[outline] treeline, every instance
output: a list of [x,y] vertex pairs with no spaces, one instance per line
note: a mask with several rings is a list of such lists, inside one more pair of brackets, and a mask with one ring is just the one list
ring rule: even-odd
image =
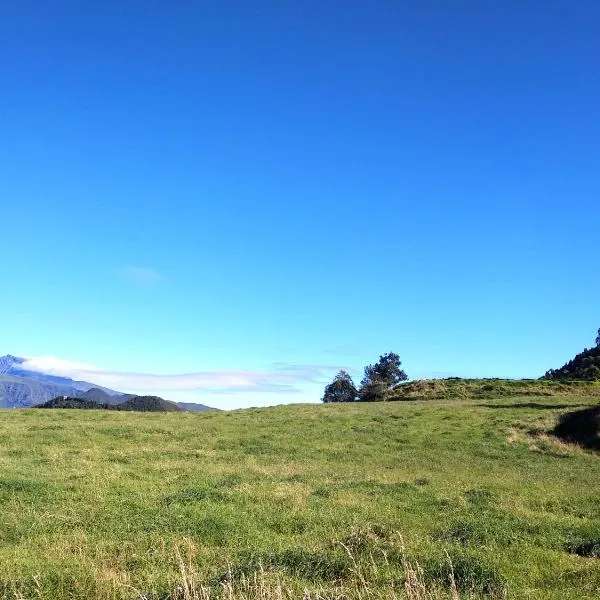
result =
[[541,379],[558,380],[579,380],[596,381],[600,380],[600,329],[598,329],[597,336],[595,340],[595,348],[587,349],[577,355],[559,369],[549,369]]
[[165,400],[159,397],[151,396],[134,396],[119,404],[112,404],[76,397],[60,396],[35,407],[45,409],[82,409],[101,410],[124,411],[157,412],[169,412],[180,411],[181,409],[173,403]]
[[587,349],[580,353],[560,368],[556,369],[550,369],[543,377],[543,379],[560,380],[582,380],[593,381],[600,380],[600,346],[596,346],[595,348]]
[[344,370],[339,371],[331,383],[326,386],[322,400],[326,403],[341,402],[373,402],[386,400],[391,391],[401,382],[407,380],[408,376],[402,368],[399,355],[392,352],[380,356],[377,364],[365,366],[364,375],[359,388],[357,388],[348,372]]

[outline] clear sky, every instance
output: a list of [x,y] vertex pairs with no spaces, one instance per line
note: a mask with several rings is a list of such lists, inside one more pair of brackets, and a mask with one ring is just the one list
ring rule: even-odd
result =
[[389,350],[399,353],[409,376],[537,377],[592,343],[600,323],[599,233],[600,215],[600,3],[595,0],[500,1],[234,1],[60,1],[0,3],[0,353],[40,357],[57,370],[79,374],[72,361],[93,366],[102,382],[117,380],[125,391],[160,391],[165,397],[228,407],[319,400],[324,383],[338,367],[348,367],[358,380],[363,366]]

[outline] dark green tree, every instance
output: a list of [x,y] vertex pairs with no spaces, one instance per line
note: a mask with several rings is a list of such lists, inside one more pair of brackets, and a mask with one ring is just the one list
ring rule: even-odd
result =
[[322,400],[324,403],[337,402],[354,402],[357,397],[357,390],[350,375],[344,370],[340,370],[331,383],[326,386]]
[[375,381],[371,380],[367,382],[363,382],[358,392],[358,398],[360,402],[378,402],[386,400],[387,394],[390,388],[382,381]]
[[359,400],[365,402],[380,401],[385,400],[387,393],[395,386],[399,383],[408,379],[407,374],[401,368],[401,361],[399,355],[392,352],[380,356],[379,361],[374,365],[368,365],[364,371],[364,375],[359,392]]
[[596,341],[595,339],[596,346],[600,346],[600,329],[599,327],[597,334]]
[[543,379],[561,380],[569,381],[576,380],[600,381],[600,344],[590,349],[584,349],[584,351],[576,355],[574,358],[558,369],[551,369],[544,375]]

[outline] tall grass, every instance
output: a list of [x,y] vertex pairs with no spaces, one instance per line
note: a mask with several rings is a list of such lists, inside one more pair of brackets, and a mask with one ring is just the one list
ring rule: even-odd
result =
[[[232,573],[216,587],[200,580],[194,566],[194,546],[189,541],[182,552],[181,546],[175,549],[180,577],[170,593],[169,600],[343,600],[347,599],[366,600],[460,600],[451,560],[448,555],[449,578],[445,589],[428,581],[422,568],[417,561],[410,561],[404,555],[401,560],[403,580],[400,584],[392,581],[384,587],[371,585],[371,581],[379,579],[379,569],[373,557],[367,566],[360,565],[348,547],[339,541],[353,564],[350,577],[345,581],[331,582],[329,586],[322,585],[312,588],[292,586],[282,578],[280,574],[269,572],[263,568],[250,574],[234,577]],[[140,595],[138,600],[151,600],[147,596]],[[464,598],[471,595],[468,591]]]

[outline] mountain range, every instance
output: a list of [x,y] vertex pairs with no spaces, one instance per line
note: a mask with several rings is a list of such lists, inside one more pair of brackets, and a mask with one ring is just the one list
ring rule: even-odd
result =
[[[25,408],[38,405],[61,396],[74,397],[101,403],[118,404],[137,396],[133,394],[127,394],[97,385],[91,382],[77,381],[67,377],[59,376],[26,369],[26,359],[8,354],[0,358],[0,408]],[[203,404],[186,403],[174,403],[183,410],[194,411],[212,410]]]

